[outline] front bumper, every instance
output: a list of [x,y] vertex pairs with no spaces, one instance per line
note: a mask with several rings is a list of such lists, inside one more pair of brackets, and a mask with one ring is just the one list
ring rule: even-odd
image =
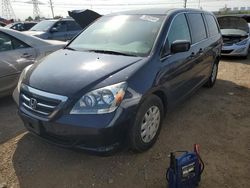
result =
[[[121,144],[124,143],[130,123],[130,119],[133,115],[133,113],[130,109],[129,115],[127,112],[121,112],[120,110],[115,114],[113,118],[108,117],[101,117],[99,120],[94,118],[91,120],[87,118],[84,122],[84,118],[75,116],[70,117],[66,115],[61,117],[55,121],[44,121],[36,119],[30,116],[19,110],[19,115],[28,131],[50,142],[62,147],[80,149],[92,152],[104,153],[112,151],[118,149]],[[79,122],[81,122],[82,126],[79,126]],[[92,128],[90,124],[94,124]],[[100,124],[97,126],[95,125]]]
[[221,55],[226,56],[246,56],[248,55],[249,47],[249,43],[245,44],[247,45],[238,45],[234,44],[229,46],[227,45],[223,45],[221,53]]
[[[48,100],[48,96],[50,96],[50,103],[55,101],[51,101],[53,97],[60,97],[52,94],[36,90],[29,87],[29,90],[23,90],[20,95],[15,89],[13,96],[19,107],[19,115],[23,121],[25,126],[29,131],[42,138],[50,142],[63,147],[83,149],[84,150],[93,152],[104,153],[110,152],[118,148],[125,141],[131,120],[133,120],[136,114],[137,102],[130,103],[132,102],[126,99],[121,104],[115,112],[104,114],[91,114],[81,115],[69,114],[68,110],[70,105],[65,101],[59,104],[50,115],[46,116],[39,114],[39,110],[34,110],[27,108],[27,100],[34,98],[38,100],[37,105],[43,103],[43,108]],[[133,97],[132,101],[135,101]],[[26,95],[26,97],[22,96]]]

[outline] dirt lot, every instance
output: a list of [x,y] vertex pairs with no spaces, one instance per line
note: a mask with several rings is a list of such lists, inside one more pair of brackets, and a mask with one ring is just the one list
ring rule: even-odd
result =
[[221,61],[218,79],[216,86],[212,89],[208,89],[202,88],[192,97],[167,115],[159,139],[154,147],[146,153],[140,154],[135,154],[130,151],[123,151],[112,156],[108,157],[101,157],[89,155],[85,153],[62,149],[44,142],[25,131],[21,122],[17,115],[15,106],[11,98],[0,99],[0,184],[10,187],[33,188],[44,188],[81,187],[85,188],[92,187],[137,187],[161,188],[166,187],[165,174],[169,162],[168,155],[171,150],[182,149],[192,149],[193,143],[199,143],[202,147],[201,151],[206,167],[200,186],[202,188],[250,188],[250,178],[249,174],[250,170],[250,60],[244,60],[237,58],[228,58]]

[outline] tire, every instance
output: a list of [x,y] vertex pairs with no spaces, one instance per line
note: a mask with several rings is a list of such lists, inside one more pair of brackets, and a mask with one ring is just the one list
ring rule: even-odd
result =
[[130,145],[132,150],[136,152],[143,152],[147,150],[153,146],[157,139],[160,132],[163,118],[164,114],[164,108],[161,99],[155,95],[151,95],[148,97],[141,103],[136,115],[136,117],[130,128],[129,133],[129,139]]
[[204,86],[208,88],[212,88],[213,87],[215,83],[217,78],[218,68],[218,61],[216,61],[213,65],[212,70],[210,76],[208,80],[205,84]]

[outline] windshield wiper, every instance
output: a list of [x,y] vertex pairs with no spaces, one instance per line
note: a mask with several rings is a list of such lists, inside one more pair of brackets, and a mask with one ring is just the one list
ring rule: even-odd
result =
[[109,54],[119,55],[128,56],[132,56],[136,57],[136,55],[132,54],[131,54],[120,52],[109,50],[87,50],[85,51],[92,52],[100,53]]
[[70,51],[75,51],[77,50],[73,48],[66,46],[68,47],[63,48],[65,49],[72,50]]

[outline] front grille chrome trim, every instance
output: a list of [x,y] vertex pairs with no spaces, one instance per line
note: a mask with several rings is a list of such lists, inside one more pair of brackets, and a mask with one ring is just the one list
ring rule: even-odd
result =
[[22,103],[23,107],[24,106],[30,110],[43,115],[48,116],[49,114],[50,113],[46,113],[38,110],[33,109],[25,103]]
[[63,101],[61,102],[66,102],[68,98],[68,97],[56,94],[54,94],[43,91],[33,88],[24,84],[23,83],[21,87],[23,87],[21,88],[31,93],[39,96],[53,99]]
[[[31,87],[24,84],[22,84],[21,87],[20,94],[20,98],[21,110],[29,115],[33,116],[39,119],[44,119],[44,118],[48,120],[54,117],[59,111],[63,106],[68,99],[68,97],[56,94],[54,94],[39,90]],[[37,107],[33,108],[30,103],[32,98],[36,100],[37,102],[36,106]]]

